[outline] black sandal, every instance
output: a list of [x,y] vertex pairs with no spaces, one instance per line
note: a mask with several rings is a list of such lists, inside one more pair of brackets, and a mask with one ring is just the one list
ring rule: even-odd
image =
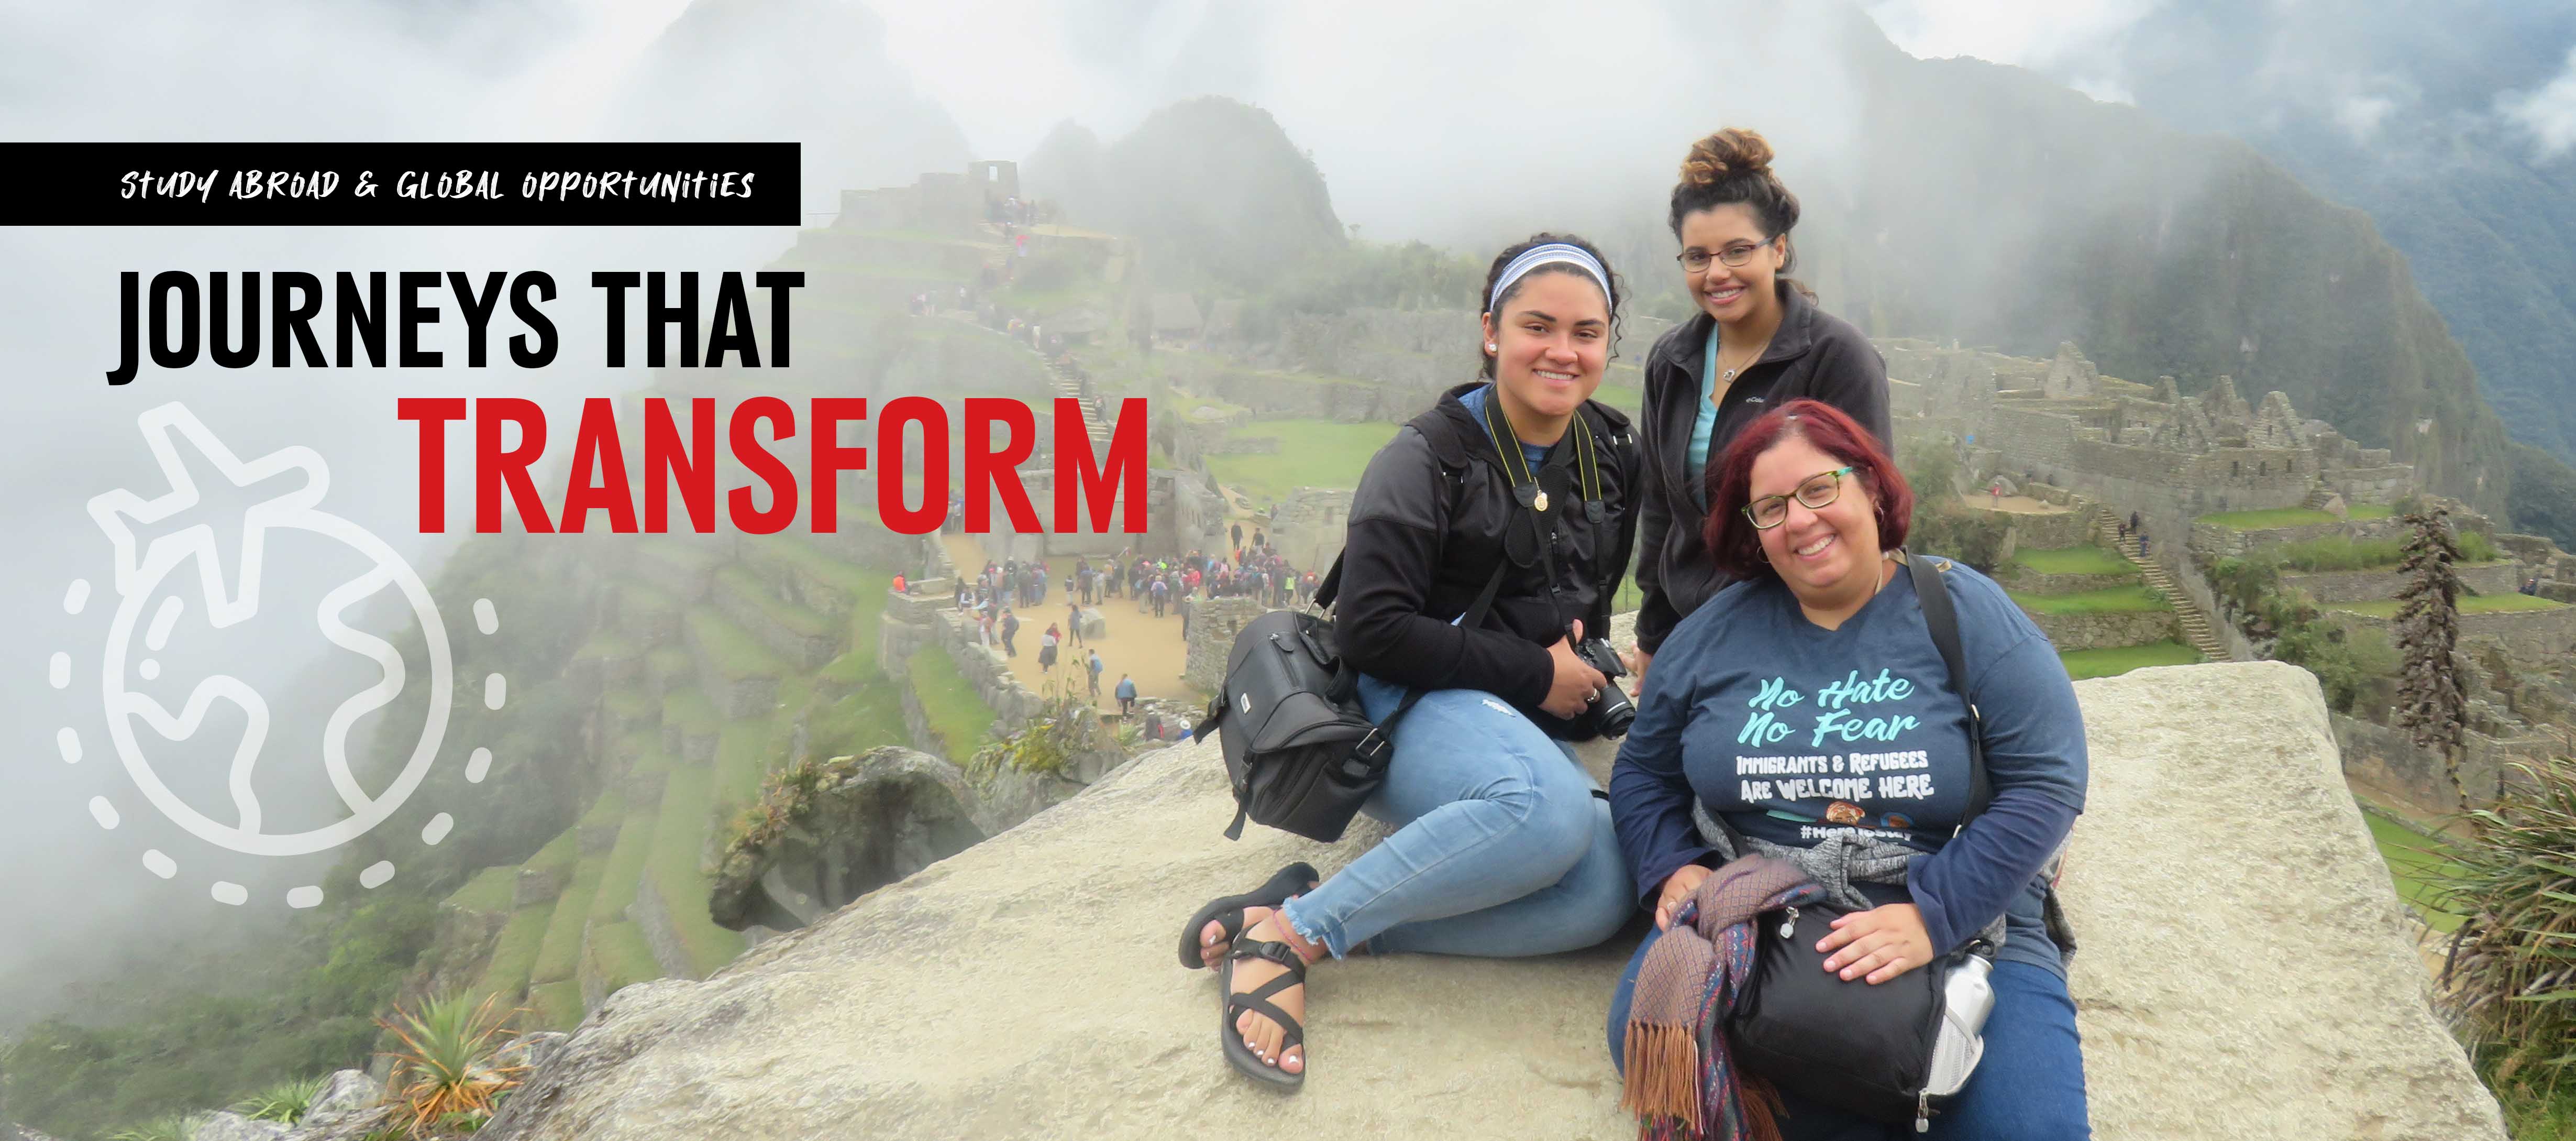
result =
[[[1303,1072],[1288,1073],[1247,1047],[1234,1023],[1240,1012],[1248,1010],[1270,1019],[1284,1030],[1280,1053],[1303,1046],[1303,1025],[1267,1000],[1288,988],[1305,984],[1308,965],[1286,942],[1254,939],[1247,936],[1234,941],[1222,972],[1220,1038],[1227,1060],[1233,1067],[1253,1077],[1292,1090],[1302,1088]],[[1281,965],[1286,971],[1248,993],[1238,995],[1232,992],[1231,975],[1235,960],[1264,959]]]
[[1251,892],[1212,900],[1190,918],[1180,937],[1179,960],[1186,969],[1203,969],[1206,965],[1201,954],[1200,935],[1209,921],[1221,922],[1226,943],[1232,943],[1246,928],[1244,908],[1254,906],[1277,908],[1289,898],[1306,890],[1321,879],[1310,865],[1302,861],[1283,866],[1268,882]]

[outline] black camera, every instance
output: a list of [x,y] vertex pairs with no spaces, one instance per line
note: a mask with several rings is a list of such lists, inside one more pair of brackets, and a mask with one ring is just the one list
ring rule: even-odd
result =
[[[1627,694],[1614,682],[1605,682],[1586,711],[1572,720],[1578,724],[1587,722],[1600,737],[1617,738],[1626,735],[1636,715],[1636,708]],[[1619,656],[1605,638],[1586,638],[1575,645],[1574,651],[1582,660],[1612,679],[1627,675]]]

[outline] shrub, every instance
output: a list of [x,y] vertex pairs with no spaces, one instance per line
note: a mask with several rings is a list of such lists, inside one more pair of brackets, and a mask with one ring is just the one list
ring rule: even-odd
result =
[[2467,917],[2451,942],[2443,989],[2472,1047],[2498,1083],[2544,1093],[2553,1091],[2576,1056],[2576,953],[2576,835],[2576,766],[2563,759],[2540,765],[2516,764],[2532,781],[2528,791],[2507,791],[2493,808],[2466,812],[2473,839],[2456,850],[2456,869],[2438,881],[2446,907]]
[[233,1106],[233,1111],[255,1120],[273,1121],[289,1125],[300,1122],[320,1095],[327,1082],[323,1077],[282,1082],[242,1100]]
[[493,997],[474,1003],[469,991],[426,1002],[416,1011],[397,1008],[393,1017],[379,1023],[400,1042],[402,1049],[388,1053],[394,1060],[392,1095],[413,1136],[446,1124],[454,1114],[489,1115],[496,1096],[517,1085],[518,1067],[494,1067],[495,1040],[515,1011],[497,1011]]

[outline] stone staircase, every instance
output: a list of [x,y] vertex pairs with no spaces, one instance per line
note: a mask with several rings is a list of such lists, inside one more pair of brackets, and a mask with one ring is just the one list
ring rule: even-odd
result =
[[2091,521],[2097,542],[2114,550],[2139,569],[2145,583],[2167,599],[2176,612],[2178,624],[2186,641],[2209,662],[2233,661],[2233,656],[2211,626],[2212,619],[2178,586],[2161,566],[2143,555],[2135,538],[2121,539],[2117,518],[2104,506],[2097,503],[2091,507]]
[[1059,397],[1073,399],[1079,403],[1086,433],[1096,449],[1105,446],[1111,437],[1111,428],[1101,417],[1098,399],[1083,397],[1081,382],[1064,363],[1049,359],[1046,363],[1052,385]]

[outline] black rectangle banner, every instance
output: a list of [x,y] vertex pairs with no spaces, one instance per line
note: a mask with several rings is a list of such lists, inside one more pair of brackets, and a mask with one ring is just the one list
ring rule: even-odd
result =
[[0,168],[19,172],[12,181],[31,190],[8,220],[15,225],[365,226],[794,226],[800,222],[800,143],[692,143],[365,142],[361,143],[0,143]]

